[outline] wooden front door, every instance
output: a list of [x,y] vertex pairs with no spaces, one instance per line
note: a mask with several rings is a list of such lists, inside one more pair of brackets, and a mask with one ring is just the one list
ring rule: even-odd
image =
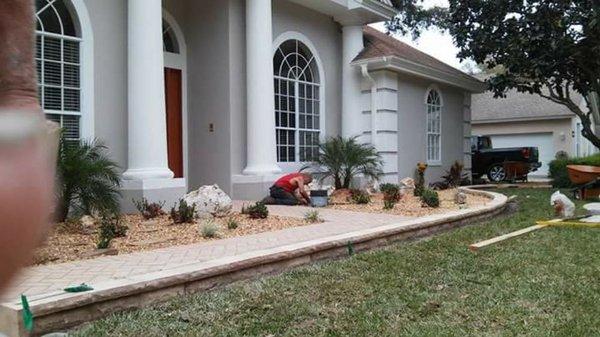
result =
[[168,159],[169,169],[175,174],[175,178],[183,178],[183,151],[182,98],[182,71],[177,69],[165,68],[165,82],[166,104],[167,137],[168,153]]

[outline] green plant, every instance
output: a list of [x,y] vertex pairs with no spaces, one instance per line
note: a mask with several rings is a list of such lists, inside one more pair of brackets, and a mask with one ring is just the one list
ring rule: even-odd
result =
[[320,215],[318,211],[314,210],[315,211],[310,211],[304,214],[304,220],[309,223],[319,223],[323,221],[320,217]]
[[352,189],[354,190],[351,190],[351,197],[352,201],[356,204],[368,204],[372,201],[368,193],[364,191],[356,189]]
[[441,177],[444,185],[450,188],[455,188],[468,183],[468,175],[465,173],[463,173],[464,165],[457,161],[451,166],[449,170],[446,171],[446,174]]
[[568,175],[567,165],[581,165],[600,166],[600,154],[596,154],[591,156],[578,158],[558,159],[551,161],[549,165],[549,174],[552,179],[552,183],[553,187],[558,188],[568,188],[572,187],[572,185]]
[[267,206],[262,202],[256,202],[253,206],[243,207],[242,213],[248,215],[250,218],[255,219],[265,219],[268,217],[269,213]]
[[205,238],[214,238],[218,236],[219,228],[219,226],[212,220],[207,220],[201,224],[200,227],[200,234]]
[[438,192],[435,191],[430,189],[424,189],[422,193],[421,198],[422,203],[428,206],[428,207],[437,208],[440,206],[440,202]]
[[381,184],[379,188],[380,190],[384,195],[390,193],[399,193],[400,189],[399,185],[397,184],[387,183],[383,183],[385,184]]
[[111,214],[104,214],[100,217],[99,236],[97,246],[98,249],[105,249],[109,247],[111,242],[114,238],[125,237],[129,228],[121,223],[122,219],[119,215]]
[[367,179],[378,180],[382,173],[382,167],[383,163],[380,154],[372,145],[359,143],[356,137],[348,138],[344,138],[339,137],[330,138],[325,142],[319,145],[320,151],[316,159],[310,164],[304,167],[304,169],[312,168],[314,172],[319,174],[321,183],[325,179],[332,178],[336,189],[348,189],[356,176],[361,175]]
[[164,201],[156,203],[157,202],[151,203],[145,198],[141,198],[143,199],[137,201],[133,199],[133,202],[136,208],[140,213],[146,220],[155,218],[165,214],[163,208],[165,203]]
[[68,217],[71,211],[81,214],[90,215],[107,212],[120,213],[120,195],[121,178],[118,165],[107,156],[107,148],[100,140],[74,142],[65,140],[62,134],[59,146],[59,151],[57,159],[57,206],[54,219],[58,222],[64,222]]
[[191,223],[195,221],[196,215],[196,204],[189,205],[184,199],[180,199],[178,205],[177,204],[171,208],[170,215],[171,218],[175,224]]
[[386,210],[390,210],[394,208],[397,202],[393,200],[389,200],[384,198],[384,205],[383,209]]
[[239,227],[239,223],[233,218],[229,218],[226,223],[228,229],[233,230],[237,229]]

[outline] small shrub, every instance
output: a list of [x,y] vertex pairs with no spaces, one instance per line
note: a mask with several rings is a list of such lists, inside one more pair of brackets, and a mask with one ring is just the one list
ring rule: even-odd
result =
[[186,201],[180,198],[178,206],[177,204],[171,209],[170,214],[171,218],[175,224],[193,223],[196,217],[196,208],[195,204],[188,205]]
[[395,206],[397,202],[390,200],[384,199],[384,210],[392,210]]
[[440,206],[440,202],[438,192],[435,191],[430,189],[424,189],[422,193],[421,198],[422,203],[428,206],[429,207],[436,208]]
[[397,193],[399,194],[400,189],[399,185],[390,183],[385,183],[380,185],[380,190],[384,195],[387,194],[392,194]]
[[320,216],[319,212],[315,210],[316,211],[310,211],[304,214],[304,220],[309,223],[319,223],[323,221],[320,217]]
[[447,189],[442,187],[455,188],[464,185],[468,184],[468,175],[465,173],[463,173],[464,165],[457,161],[456,160],[450,169],[446,171],[446,174],[442,176],[442,182],[436,183],[439,189]]
[[573,187],[568,175],[567,165],[581,165],[600,166],[600,154],[592,155],[592,156],[577,158],[557,159],[550,162],[549,167],[549,174],[552,179],[553,187],[558,188],[568,188]]
[[57,177],[56,184],[57,199],[54,217],[57,222],[64,222],[71,213],[89,215],[107,212],[120,213],[121,181],[121,175],[119,165],[110,159],[108,148],[100,140],[82,141],[67,141],[62,132],[58,152],[56,172]]
[[128,227],[121,223],[122,219],[119,215],[111,214],[106,214],[101,216],[100,220],[99,233],[99,238],[97,244],[97,249],[105,249],[109,247],[111,242],[114,238],[124,237],[127,233]]
[[153,219],[165,214],[163,207],[165,203],[164,201],[157,203],[149,203],[146,198],[142,198],[142,199],[138,201],[134,200],[133,201],[136,208],[146,220]]
[[265,219],[268,217],[269,213],[267,206],[263,203],[262,202],[258,202],[251,206],[245,207],[242,209],[242,213],[248,215],[250,218],[255,219]]
[[234,219],[233,218],[229,218],[226,223],[228,229],[230,230],[234,230],[238,228],[239,227],[239,223]]
[[355,190],[351,190],[351,197],[352,201],[356,204],[368,204],[372,201],[370,197],[365,191],[354,189]]
[[206,221],[200,225],[200,234],[205,238],[213,238],[217,237],[219,229],[218,225],[213,222],[215,221],[209,220]]

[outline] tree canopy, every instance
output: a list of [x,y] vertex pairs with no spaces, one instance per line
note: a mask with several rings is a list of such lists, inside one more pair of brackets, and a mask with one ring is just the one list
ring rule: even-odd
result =
[[[458,57],[462,59],[472,59],[486,69],[497,69],[487,82],[496,97],[503,97],[512,89],[538,95],[567,107],[582,120],[582,135],[600,149],[600,140],[593,130],[593,114],[598,112],[598,94],[600,90],[600,1],[594,0],[449,0],[449,8],[423,9],[420,0],[401,0],[397,7],[402,11],[397,18],[387,25],[389,30],[404,33],[415,31],[434,24],[449,31],[460,50]],[[581,96],[585,99],[584,105],[576,98]]]

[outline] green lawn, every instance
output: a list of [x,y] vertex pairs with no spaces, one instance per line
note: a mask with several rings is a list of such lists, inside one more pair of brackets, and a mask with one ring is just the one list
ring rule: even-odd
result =
[[475,254],[467,250],[468,244],[533,225],[536,219],[550,219],[552,215],[549,199],[551,190],[503,190],[519,196],[520,211],[514,215],[475,226],[460,229],[417,242],[397,244],[389,248],[356,255],[348,259],[314,265],[257,281],[240,283],[208,293],[176,299],[164,305],[128,313],[118,314],[86,326],[74,333],[79,336],[397,336],[600,336],[600,229],[547,228],[489,247]]

